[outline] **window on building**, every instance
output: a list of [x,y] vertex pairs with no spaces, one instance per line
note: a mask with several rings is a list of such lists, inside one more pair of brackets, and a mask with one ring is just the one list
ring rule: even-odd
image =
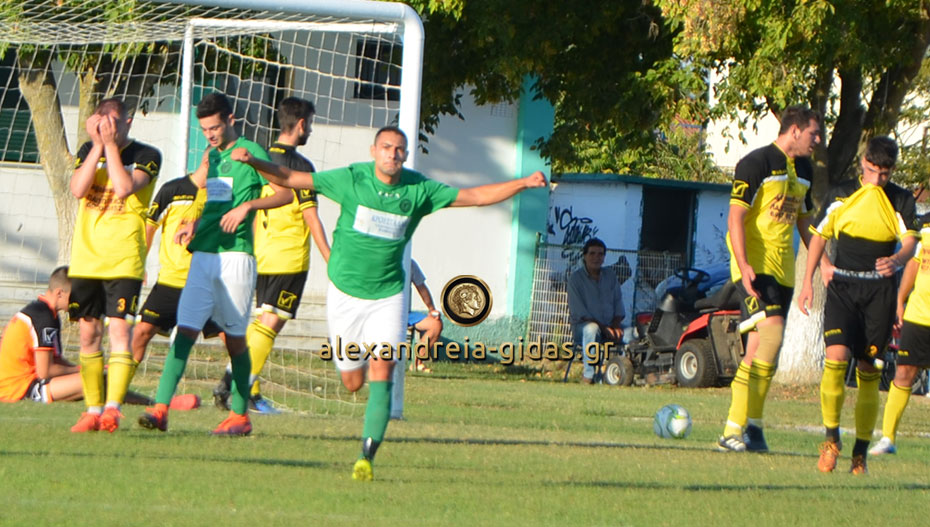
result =
[[654,251],[676,253],[682,256],[684,262],[689,262],[691,258],[693,222],[695,206],[695,190],[645,186],[643,190],[643,198],[642,227],[640,243],[640,249]]
[[358,99],[394,101],[400,101],[401,62],[402,46],[388,42],[375,39],[362,39],[356,43],[356,69],[355,74],[357,81],[354,87],[354,97]]
[[15,50],[9,49],[0,60],[0,161],[34,163],[38,162],[38,150],[33,130],[29,108],[21,94],[15,69]]

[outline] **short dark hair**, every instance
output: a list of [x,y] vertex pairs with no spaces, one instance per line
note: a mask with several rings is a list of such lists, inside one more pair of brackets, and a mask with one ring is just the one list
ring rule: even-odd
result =
[[598,238],[591,238],[586,241],[583,247],[582,252],[583,255],[587,254],[590,248],[596,246],[601,247],[606,253],[606,246],[604,242]]
[[886,136],[872,137],[867,144],[865,152],[865,160],[881,168],[893,168],[896,164],[898,153],[898,147],[894,140]]
[[217,92],[213,92],[203,97],[196,107],[196,117],[199,119],[218,114],[220,114],[221,118],[225,118],[233,114],[233,109],[229,100],[224,94]]
[[376,143],[378,138],[382,133],[389,132],[395,133],[401,135],[408,144],[409,148],[409,143],[408,139],[406,135],[398,126],[393,125],[389,125],[381,128],[377,131],[374,137],[374,142]]
[[315,108],[312,102],[307,100],[295,97],[288,97],[279,102],[277,115],[280,127],[283,132],[289,132],[295,128],[300,119],[308,120],[311,115],[315,114]]
[[788,132],[791,126],[797,126],[800,130],[804,130],[810,125],[810,121],[820,121],[820,117],[819,113],[803,105],[794,105],[786,108],[782,113],[780,119],[781,124],[778,134],[782,135]]
[[60,288],[71,291],[71,281],[68,275],[69,269],[68,265],[58,267],[52,271],[49,279],[48,286],[49,291]]
[[103,115],[114,110],[118,111],[119,115],[124,118],[128,118],[128,110],[123,100],[113,97],[112,98],[102,99],[97,106],[94,113],[97,115]]

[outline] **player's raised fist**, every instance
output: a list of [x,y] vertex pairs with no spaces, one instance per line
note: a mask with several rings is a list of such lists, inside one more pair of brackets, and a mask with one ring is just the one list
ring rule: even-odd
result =
[[248,163],[253,159],[250,153],[245,147],[240,147],[233,150],[230,154],[230,158],[235,161],[239,161],[244,163]]
[[547,186],[547,181],[545,175],[541,171],[537,171],[525,178],[527,188],[538,188]]

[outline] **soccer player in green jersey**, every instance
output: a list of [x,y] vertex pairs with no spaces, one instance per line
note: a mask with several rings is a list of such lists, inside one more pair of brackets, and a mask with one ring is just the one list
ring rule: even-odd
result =
[[333,243],[328,268],[330,283],[327,296],[327,316],[331,341],[351,342],[362,347],[375,344],[381,348],[374,356],[353,357],[337,348],[333,356],[345,387],[351,391],[360,390],[368,376],[370,393],[362,433],[362,452],[353,469],[353,479],[370,481],[373,477],[372,461],[385,433],[390,414],[394,357],[382,358],[383,343],[394,346],[404,341],[408,307],[403,301],[408,279],[402,265],[404,250],[422,217],[445,207],[477,206],[490,205],[507,199],[526,189],[546,187],[547,183],[542,171],[516,180],[464,189],[459,189],[428,179],[424,175],[402,167],[408,156],[406,135],[397,127],[390,126],[379,129],[369,150],[375,162],[353,164],[343,168],[315,173],[299,172],[258,159],[246,149],[234,149],[232,159],[246,163],[261,171],[270,181],[294,188],[311,189],[339,203],[341,211],[333,236]]
[[255,211],[285,205],[293,199],[293,191],[281,187],[273,196],[260,197],[261,189],[266,182],[252,167],[231,159],[230,154],[234,149],[243,149],[259,159],[269,159],[260,145],[239,136],[235,130],[232,106],[223,94],[213,93],[204,97],[197,106],[196,114],[202,131],[210,146],[205,183],[207,195],[201,218],[178,230],[174,240],[184,244],[194,231],[187,248],[193,253],[187,278],[179,301],[177,317],[177,332],[166,360],[156,395],[156,405],[139,417],[139,424],[144,428],[167,430],[168,407],[182,375],[190,352],[197,337],[210,318],[217,323],[226,335],[225,342],[232,363],[233,391],[230,415],[212,432],[217,435],[247,435],[253,430],[247,414],[250,362],[245,336],[256,279],[252,229]]
[[[271,352],[275,341],[287,322],[296,317],[309,269],[311,236],[324,260],[328,260],[330,249],[318,212],[316,194],[303,188],[293,192],[293,201],[285,206],[260,212],[257,216],[254,247],[257,265],[256,317],[249,326],[246,335],[252,365],[250,409],[258,413],[274,414],[279,412],[261,394],[258,378]],[[312,102],[294,97],[287,97],[279,103],[277,115],[281,133],[268,150],[272,162],[297,170],[315,172],[312,162],[298,152],[297,147],[306,144],[311,132],[315,109]],[[219,407],[227,409],[231,383],[231,371],[228,366],[223,378],[214,390],[214,402]],[[266,185],[261,192],[263,196],[274,194],[275,190]]]

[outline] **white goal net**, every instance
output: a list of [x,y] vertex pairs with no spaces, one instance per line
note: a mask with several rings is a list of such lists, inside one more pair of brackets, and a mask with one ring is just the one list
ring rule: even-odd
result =
[[[268,146],[278,133],[274,110],[281,99],[294,95],[314,102],[316,113],[311,140],[301,151],[321,170],[365,159],[375,129],[397,123],[411,139],[411,156],[416,156],[423,29],[413,11],[404,4],[337,0],[278,1],[273,12],[258,1],[190,1],[185,3],[123,0],[0,0],[0,166],[5,184],[0,191],[0,316],[6,319],[41,290],[52,268],[69,260],[70,233],[77,204],[68,187],[75,152],[87,138],[82,124],[101,98],[122,97],[134,113],[131,136],[161,149],[164,160],[158,185],[183,175],[198,162],[205,146],[192,110],[203,94],[220,90],[232,99],[240,134]],[[325,412],[353,399],[342,392],[331,364],[322,362],[314,352],[326,338],[322,307],[313,305],[323,288],[308,284],[298,319],[289,323],[267,366],[262,384],[264,396],[298,411]],[[195,351],[187,376],[207,383],[219,378],[224,362],[221,352]],[[157,348],[142,371],[160,370]],[[310,275],[323,274],[324,263],[315,253]],[[157,274],[157,250],[149,257],[148,276]],[[329,230],[335,225],[334,215],[322,217]],[[76,349],[75,331],[69,346]]]

